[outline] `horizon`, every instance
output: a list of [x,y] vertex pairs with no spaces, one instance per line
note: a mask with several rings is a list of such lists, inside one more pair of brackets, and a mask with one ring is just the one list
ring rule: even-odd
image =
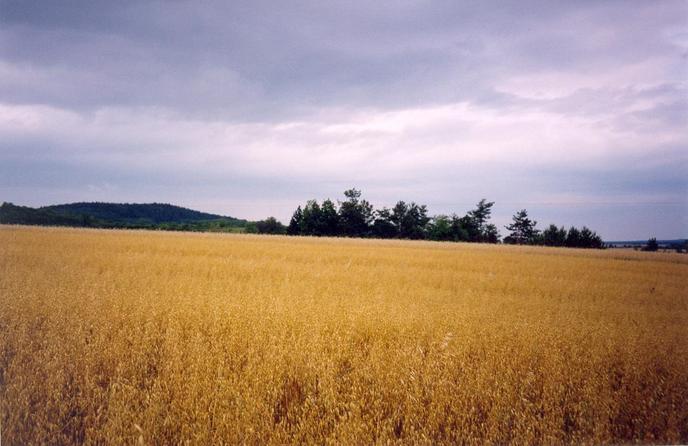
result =
[[[89,204],[93,203],[125,205],[167,205],[218,216],[224,218],[230,218],[249,221],[258,221],[256,220],[246,219],[239,216],[219,213],[197,209],[173,203],[163,202],[108,202],[96,201],[94,202],[79,202],[59,203],[33,206],[36,209],[77,204]],[[654,237],[658,242],[679,241],[688,240],[688,236],[668,238],[651,235],[641,239],[609,239],[602,237],[604,243],[632,243],[645,242]],[[542,224],[538,223],[535,227],[540,230],[546,229],[550,224],[554,224],[558,227],[562,227],[567,230],[572,226],[559,225],[555,223]],[[8,203],[17,206],[28,206],[24,204],[8,202],[0,199],[0,203]],[[289,222],[289,218],[285,221],[278,218],[276,219],[286,226]],[[507,232],[502,232],[498,225],[498,229],[502,238],[506,236]],[[431,218],[442,214],[429,214]],[[271,218],[275,216],[267,216],[262,219]],[[581,225],[578,229],[588,226],[586,225]],[[587,228],[597,233],[594,228]],[[378,208],[373,203],[374,209]],[[337,200],[333,200],[336,204]],[[417,203],[421,205],[424,203]]]
[[565,3],[512,1],[495,4],[468,2],[319,2],[304,0],[288,4],[254,1],[187,3],[74,1],[52,4],[28,1],[0,0],[0,195],[7,202],[34,207],[76,202],[167,203],[210,213],[257,221],[272,216],[287,223],[295,208],[310,199],[341,201],[344,190],[355,186],[376,209],[403,201],[428,205],[429,215],[466,213],[483,197],[495,202],[492,220],[503,234],[514,213],[525,208],[541,229],[549,225],[587,227],[611,241],[685,239],[688,218],[688,4],[683,1]]

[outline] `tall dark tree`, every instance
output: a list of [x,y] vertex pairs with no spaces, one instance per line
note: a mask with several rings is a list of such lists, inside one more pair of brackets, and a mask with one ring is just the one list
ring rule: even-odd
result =
[[500,239],[500,235],[497,226],[493,224],[488,224],[484,226],[484,231],[482,235],[482,241],[486,243],[490,243],[494,244],[499,243]]
[[566,242],[567,232],[564,227],[558,228],[555,224],[551,224],[548,228],[543,231],[542,236],[542,241],[544,245],[549,246],[564,246]]
[[452,233],[454,241],[462,241],[466,242],[471,241],[479,236],[477,228],[471,218],[467,216],[459,217],[454,213],[452,216]]
[[485,237],[485,226],[491,215],[491,210],[495,202],[488,202],[483,198],[477,203],[476,208],[468,213],[467,215],[473,222],[474,227],[477,229],[477,239],[473,241],[483,242]]
[[330,236],[338,235],[339,227],[339,216],[336,208],[334,204],[331,200],[327,199],[322,203],[320,210],[320,228],[319,232],[323,235]]
[[301,207],[302,206],[298,206],[296,210],[293,214],[291,218],[290,222],[287,228],[287,235],[301,235],[301,229],[303,214]]
[[301,233],[305,235],[310,235],[321,236],[321,210],[317,200],[309,200],[303,210],[301,225]]
[[346,236],[357,237],[364,237],[369,235],[370,231],[370,227],[374,218],[372,205],[365,200],[361,199],[361,191],[356,189],[351,189],[344,192],[346,200],[340,203],[339,214],[339,218],[341,233]]
[[410,239],[420,239],[424,237],[426,226],[430,220],[427,214],[427,209],[425,205],[419,205],[414,202],[407,204],[403,201],[399,201],[392,210],[392,219],[397,227],[398,233],[398,237]]
[[491,209],[495,202],[487,202],[484,198],[476,205],[476,209],[470,211],[468,215],[478,224],[479,228],[483,227],[489,219],[491,214]]
[[526,210],[522,209],[515,214],[512,218],[513,222],[505,227],[511,232],[507,238],[509,243],[520,244],[532,244],[537,236],[539,232],[535,227],[536,227],[537,222],[529,218]]
[[410,232],[410,238],[415,239],[421,239],[425,238],[428,222],[429,224],[430,218],[427,214],[427,205],[419,205],[413,202],[412,201],[409,211],[410,220],[412,221],[412,229]]
[[572,226],[568,231],[565,246],[568,247],[581,247],[581,235],[580,231],[576,228]]
[[482,233],[476,221],[469,215],[465,215],[459,219],[459,223],[467,235],[467,242],[480,242],[482,239]]
[[598,249],[603,247],[603,242],[601,238],[594,232],[585,226],[584,225],[580,232],[580,247],[587,248],[594,248]]
[[396,228],[396,236],[399,237],[401,236],[402,228],[403,221],[408,210],[408,205],[403,201],[398,201],[392,209],[391,212],[391,220]]

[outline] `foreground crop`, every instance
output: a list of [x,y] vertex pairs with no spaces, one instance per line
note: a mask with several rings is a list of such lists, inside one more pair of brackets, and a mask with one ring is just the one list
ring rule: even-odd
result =
[[688,272],[686,256],[452,244],[27,228],[0,226],[0,420],[5,443],[130,443],[181,444],[324,442],[354,444],[396,441],[407,443],[470,442],[525,443],[688,442],[688,298],[685,285]]

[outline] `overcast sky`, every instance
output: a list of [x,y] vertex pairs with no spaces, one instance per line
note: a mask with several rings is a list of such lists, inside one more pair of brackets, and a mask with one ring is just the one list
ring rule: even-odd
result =
[[273,215],[286,222],[294,208],[308,199],[342,198],[342,190],[357,186],[375,206],[392,205],[399,199],[427,204],[431,214],[465,212],[483,197],[496,202],[493,219],[502,229],[514,212],[524,207],[542,226],[551,223],[592,227],[607,240],[687,237],[688,229],[688,1],[584,1],[500,2],[441,0],[347,1],[58,1],[0,1],[0,200],[33,206],[79,201],[168,202],[214,213],[256,219]]

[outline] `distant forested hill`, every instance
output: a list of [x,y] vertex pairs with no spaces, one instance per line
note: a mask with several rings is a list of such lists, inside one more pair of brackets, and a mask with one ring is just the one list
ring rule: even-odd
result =
[[47,225],[50,226],[84,226],[82,217],[78,216],[63,214],[62,215],[51,212],[24,206],[17,206],[11,203],[4,202],[0,207],[0,223],[5,224]]
[[38,209],[62,215],[88,215],[97,219],[136,224],[180,223],[223,219],[238,220],[233,218],[214,214],[210,214],[174,205],[157,203],[147,204],[127,204],[94,202],[90,203],[82,202],[78,203],[56,205],[43,207]]
[[168,204],[155,203],[149,204],[96,203],[75,203],[33,208],[4,203],[0,207],[0,223],[36,225],[123,228],[140,228],[192,230],[231,230],[231,228],[243,228],[248,222],[242,219],[206,213]]

